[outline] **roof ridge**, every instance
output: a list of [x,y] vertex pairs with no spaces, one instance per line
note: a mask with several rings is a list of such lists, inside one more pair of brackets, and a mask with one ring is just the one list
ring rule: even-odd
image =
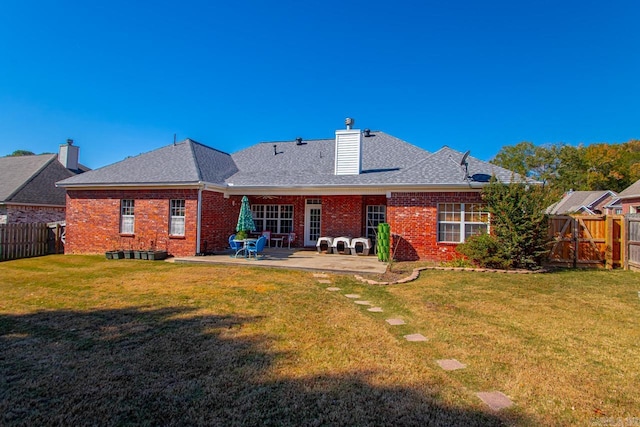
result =
[[[195,152],[194,146],[197,142],[192,140],[188,138],[184,141],[188,144],[192,157],[193,161],[197,171],[198,178],[199,182],[203,180],[203,175],[201,166],[197,156]],[[201,145],[203,144],[198,144]]]

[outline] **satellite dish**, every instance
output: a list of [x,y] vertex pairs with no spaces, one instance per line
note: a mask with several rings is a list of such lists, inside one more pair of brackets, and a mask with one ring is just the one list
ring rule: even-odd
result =
[[460,163],[461,166],[466,166],[467,164],[467,159],[470,153],[470,150],[467,150],[464,154]]
[[479,173],[478,173],[476,174],[475,174],[470,177],[472,181],[476,182],[487,183],[485,182],[490,182],[491,178],[491,175]]

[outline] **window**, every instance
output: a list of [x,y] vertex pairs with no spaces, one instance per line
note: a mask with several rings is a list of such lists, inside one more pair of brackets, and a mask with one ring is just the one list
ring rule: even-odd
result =
[[185,199],[180,199],[178,200],[170,200],[170,219],[169,234],[173,236],[184,236],[185,232]]
[[293,205],[252,205],[251,209],[253,214],[254,223],[258,232],[267,231],[278,234],[283,234],[293,232]]
[[386,222],[386,205],[368,205],[366,208],[366,236],[372,240],[372,243],[374,243],[376,239],[378,224]]
[[120,233],[125,234],[134,234],[134,200],[127,199],[123,199],[121,202],[121,214],[120,229]]
[[473,203],[444,203],[438,205],[438,242],[451,242],[460,243],[465,241],[471,236],[488,232],[489,213],[484,210],[484,205]]

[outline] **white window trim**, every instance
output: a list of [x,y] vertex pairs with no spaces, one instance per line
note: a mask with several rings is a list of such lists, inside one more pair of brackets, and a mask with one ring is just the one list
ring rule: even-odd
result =
[[[437,243],[464,243],[466,234],[466,225],[483,225],[487,227],[487,235],[490,231],[490,223],[489,214],[486,209],[480,212],[487,214],[487,222],[465,221],[465,205],[480,205],[487,206],[477,202],[469,203],[446,202],[447,203],[438,203],[437,220]],[[441,206],[446,205],[460,205],[460,221],[440,221]],[[446,240],[440,238],[440,224],[452,224],[459,225],[459,241]]]
[[[372,239],[375,239],[377,235],[377,225],[371,225],[369,220],[371,219],[369,215],[374,214],[378,217],[381,213],[384,218],[377,223],[386,222],[386,205],[366,205],[366,236]],[[382,208],[382,210],[377,210],[371,211],[370,208],[378,208],[376,209]]]
[[[131,199],[121,199],[120,210],[120,234],[135,234],[135,200]],[[132,214],[124,214],[125,209],[131,209]],[[127,226],[130,221],[130,229],[125,230],[125,222]],[[125,206],[125,202],[131,202],[130,206]]]
[[[276,231],[271,230],[272,233],[277,234],[284,234],[288,231],[283,231],[282,224],[284,222],[290,222],[291,226],[289,231],[293,233],[295,224],[294,219],[295,209],[293,204],[253,204],[251,207],[253,213],[255,226],[257,230],[267,230],[266,226],[268,221],[276,221]],[[266,214],[267,206],[274,207],[272,206],[277,206],[277,216],[273,218],[267,218]],[[283,207],[290,207],[291,218],[282,218],[283,211]],[[262,211],[263,217],[259,217],[256,215],[259,206]]]
[[[174,236],[183,237],[186,232],[186,203],[185,199],[171,199],[169,204],[170,212],[169,235]],[[181,211],[183,215],[175,215],[176,210]],[[181,206],[174,206],[176,202],[181,202]],[[181,228],[181,233],[176,231],[174,228]]]

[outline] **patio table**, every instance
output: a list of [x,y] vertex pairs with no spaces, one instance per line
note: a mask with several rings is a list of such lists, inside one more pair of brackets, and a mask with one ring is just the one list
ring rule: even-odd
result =
[[249,243],[254,243],[258,240],[254,238],[249,238],[245,239],[233,239],[234,242],[242,243],[244,245],[239,249],[237,250],[234,257],[237,258],[239,253],[242,252],[244,253],[243,257],[247,257],[248,253],[246,249],[247,249],[248,242]]

